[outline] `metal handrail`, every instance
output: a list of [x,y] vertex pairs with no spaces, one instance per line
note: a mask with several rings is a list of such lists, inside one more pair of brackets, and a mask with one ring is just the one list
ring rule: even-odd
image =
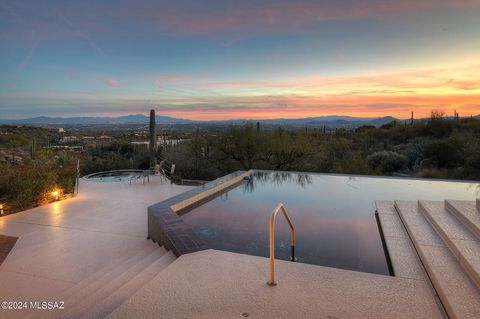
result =
[[281,210],[286,220],[290,227],[291,231],[291,261],[295,262],[295,232],[293,224],[283,204],[279,203],[275,208],[270,218],[269,231],[270,253],[270,279],[267,283],[271,286],[277,285],[277,282],[275,280],[275,267],[274,262],[275,246],[274,242],[275,238],[275,218],[279,210]]

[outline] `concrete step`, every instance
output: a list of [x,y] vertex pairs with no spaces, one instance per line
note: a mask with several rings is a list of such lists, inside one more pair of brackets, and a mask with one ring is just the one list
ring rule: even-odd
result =
[[469,229],[445,208],[445,203],[438,201],[419,201],[419,206],[420,210],[428,220],[447,246],[458,260],[460,264],[476,285],[480,288],[480,243],[475,235],[471,233]]
[[395,207],[400,216],[430,279],[450,319],[480,318],[480,293],[476,286],[465,272],[455,257],[420,211],[418,203],[410,201],[395,201]]
[[138,260],[127,267],[122,267],[113,274],[109,274],[101,279],[95,284],[96,288],[89,295],[83,295],[83,297],[75,300],[75,302],[61,317],[62,319],[73,318],[79,318],[96,304],[109,296],[109,295],[127,282],[137,274],[141,272],[164,254],[167,253],[165,249],[162,247],[157,249],[143,258]]
[[[117,258],[111,261],[108,265],[93,273],[68,289],[62,294],[62,298],[61,300],[65,302],[65,310],[46,311],[42,311],[42,318],[61,318],[63,314],[67,313],[69,309],[74,307],[78,301],[92,293],[99,288],[97,283],[107,282],[112,279],[105,279],[120,272],[124,267],[128,267],[159,249],[158,245],[152,245],[150,241],[145,241],[146,245],[142,246],[135,255],[126,255],[121,258]],[[38,311],[33,311],[24,314],[23,318],[38,318]]]
[[176,257],[171,251],[166,253],[141,272],[125,284],[96,305],[81,317],[83,319],[88,319],[105,318],[119,306],[133,295],[137,291],[151,280],[176,259]]
[[148,244],[143,247],[134,255],[126,255],[121,258],[116,259],[111,261],[107,266],[102,268],[84,279],[68,289],[64,294],[64,300],[67,300],[74,294],[84,290],[88,286],[98,281],[102,277],[111,272],[116,268],[127,263],[129,259],[137,260],[143,256],[147,255],[154,251],[159,246],[151,245],[149,241]]
[[395,277],[400,277],[419,280],[427,281],[428,277],[424,271],[421,262],[405,228],[398,214],[395,209],[393,201],[375,201],[377,214],[384,238],[384,240],[390,259],[393,272]]
[[136,263],[140,260],[154,252],[159,247],[156,245],[152,245],[149,243],[134,255],[130,256],[122,262],[115,262],[94,274],[90,276],[67,291],[65,299],[65,307],[67,310],[75,306],[78,301],[91,294],[103,284],[106,284],[114,278]]
[[477,198],[477,202],[471,201],[466,201],[446,200],[445,203],[446,208],[460,220],[480,239],[480,218],[479,201]]

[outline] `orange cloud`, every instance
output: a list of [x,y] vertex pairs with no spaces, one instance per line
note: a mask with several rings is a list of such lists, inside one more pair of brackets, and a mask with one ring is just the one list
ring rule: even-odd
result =
[[187,88],[180,91],[164,91],[165,95],[158,104],[163,111],[173,115],[201,119],[258,118],[266,118],[283,117],[288,118],[338,114],[364,116],[378,116],[391,115],[406,119],[413,110],[419,118],[428,116],[431,110],[439,108],[447,111],[455,109],[462,115],[480,114],[480,65],[474,64],[449,68],[421,70],[415,70],[404,72],[387,72],[380,74],[344,77],[302,77],[285,80],[247,80],[227,81],[201,80],[184,83]]

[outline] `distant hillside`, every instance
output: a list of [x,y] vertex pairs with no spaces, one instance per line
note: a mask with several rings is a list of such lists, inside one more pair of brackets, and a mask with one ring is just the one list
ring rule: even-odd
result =
[[378,126],[397,120],[396,118],[389,116],[377,118],[366,118],[346,116],[323,116],[319,117],[313,117],[301,119],[287,119],[283,122],[287,124],[314,125],[349,125],[353,126],[366,125],[373,125]]
[[322,125],[331,126],[348,126],[355,127],[365,125],[381,126],[382,125],[394,121],[398,121],[400,120],[390,116],[375,118],[366,118],[346,116],[321,116],[319,117],[313,117],[293,119],[271,119],[263,120],[247,119],[224,121],[210,121],[210,123],[222,123],[241,124],[247,122],[259,122],[265,125],[275,125],[298,126],[324,126]]
[[[13,120],[0,119],[0,124],[115,124],[138,123],[149,123],[149,117],[141,114],[137,114],[135,115],[131,115],[116,117],[47,117],[43,116],[25,119]],[[157,123],[186,123],[191,122],[191,120],[174,118],[167,116],[156,116]]]
[[[224,125],[233,124],[242,124],[248,122],[259,122],[265,125],[309,126],[350,126],[354,127],[364,125],[370,125],[379,126],[399,119],[390,116],[375,118],[366,118],[346,116],[326,116],[291,119],[269,119],[265,120],[249,119],[206,121],[196,121],[187,119],[183,119],[166,116],[156,116],[156,122],[162,124],[196,124],[200,125],[205,124],[220,124]],[[31,118],[15,120],[0,119],[0,124],[19,124],[54,125],[67,124],[71,125],[78,124],[123,124],[148,123],[150,117],[140,114],[132,115],[114,117],[49,117],[43,116]]]

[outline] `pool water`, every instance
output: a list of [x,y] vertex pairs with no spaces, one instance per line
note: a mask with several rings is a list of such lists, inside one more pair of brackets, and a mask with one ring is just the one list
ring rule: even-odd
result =
[[98,182],[116,182],[129,181],[131,180],[133,176],[137,176],[142,173],[144,172],[140,170],[117,170],[115,171],[108,171],[96,173],[91,174],[84,177],[85,179]]
[[113,176],[95,177],[89,179],[101,182],[115,182],[128,181],[132,178],[133,174],[131,175],[125,175]]
[[[438,181],[411,179],[370,177],[270,171],[253,171],[250,181],[245,181],[234,188],[220,194],[206,203],[183,214],[182,217],[208,246],[215,249],[267,257],[269,252],[268,244],[269,218],[275,206],[280,202],[284,204],[295,226],[296,238],[296,256],[299,262],[387,275],[389,273],[374,212],[375,208],[374,200],[434,200],[455,199],[472,200],[480,195],[480,183]],[[276,258],[290,260],[290,230],[284,218],[279,214],[276,221]]]

